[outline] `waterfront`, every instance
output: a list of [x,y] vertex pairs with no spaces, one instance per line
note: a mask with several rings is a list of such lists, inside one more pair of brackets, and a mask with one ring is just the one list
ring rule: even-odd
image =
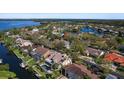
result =
[[13,29],[16,28],[18,28],[30,26],[36,26],[40,25],[40,22],[30,21],[0,21],[0,31]]
[[[69,79],[73,78],[77,79],[78,78],[90,79],[89,78],[95,79],[99,78],[103,79],[108,78],[109,74],[113,71],[117,72],[117,73],[114,78],[122,78],[118,75],[123,74],[123,67],[121,67],[121,65],[116,66],[111,59],[107,58],[107,56],[116,56],[114,57],[118,59],[118,58],[123,60],[123,56],[118,50],[118,45],[122,45],[124,41],[123,37],[118,33],[122,33],[115,30],[118,28],[104,25],[101,26],[89,23],[87,26],[83,24],[80,24],[83,22],[77,22],[71,23],[65,22],[65,23],[60,21],[56,22],[52,21],[54,22],[47,22],[44,26],[44,24],[40,26],[33,26],[20,29],[8,30],[6,30],[10,32],[1,33],[0,36],[1,42],[6,43],[4,44],[8,47],[2,46],[0,52],[2,60],[3,59],[4,63],[8,63],[10,66],[10,70],[11,72],[15,72],[17,76],[17,78],[26,78],[24,79],[31,78],[35,78],[34,74],[27,71],[29,71],[34,72],[36,76],[42,79],[55,79],[61,76],[62,75]],[[66,66],[67,66],[72,69],[69,70],[76,75],[75,76],[69,77],[64,73],[62,73],[62,70],[66,72]],[[78,73],[77,71],[75,72],[75,68],[81,70],[85,69],[88,71],[84,71],[79,74],[78,74],[79,78],[75,73]],[[119,61],[121,60],[117,60],[116,64],[120,64],[124,65]],[[20,66],[21,60],[23,60],[23,64],[21,64],[22,68]],[[119,52],[112,52],[112,50],[115,50]],[[111,68],[111,65],[117,68]],[[97,65],[92,65],[92,62]],[[11,51],[10,53],[8,49],[12,50]],[[44,23],[43,20],[42,23]]]
[[17,58],[14,54],[9,53],[9,51],[5,46],[0,43],[0,60],[2,57],[3,63],[7,64],[5,63],[9,64],[10,70],[11,71],[15,73],[16,73],[17,77],[17,78],[24,79],[34,79],[37,77],[35,76],[34,75],[34,74],[20,67],[21,59]]

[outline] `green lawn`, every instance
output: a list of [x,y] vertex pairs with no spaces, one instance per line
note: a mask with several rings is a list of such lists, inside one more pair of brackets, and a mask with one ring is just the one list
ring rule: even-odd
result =
[[28,56],[23,56],[23,53],[22,55],[18,49],[14,49],[13,51],[16,55],[18,58],[22,59],[22,61],[26,63],[28,66],[32,66],[36,63],[33,58],[27,55]]
[[12,72],[6,71],[0,71],[0,79],[3,79],[14,78],[16,77],[16,74]]
[[33,70],[42,78],[45,78],[46,77],[45,72],[41,71],[35,64],[33,67],[32,65]]

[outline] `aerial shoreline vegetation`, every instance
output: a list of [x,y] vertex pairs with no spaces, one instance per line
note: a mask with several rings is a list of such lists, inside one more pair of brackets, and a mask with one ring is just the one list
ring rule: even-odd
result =
[[[79,20],[54,20],[40,20],[36,19],[34,20],[43,23],[42,25],[36,26],[26,27],[13,29],[9,31],[5,32],[0,32],[0,41],[5,43],[6,47],[8,47],[10,51],[12,51],[16,56],[22,60],[22,65],[26,69],[30,71],[40,78],[43,79],[47,79],[68,78],[78,78],[83,79],[81,78],[87,79],[92,78],[90,79],[95,79],[99,78],[103,79],[108,78],[124,78],[124,65],[124,54],[121,50],[120,52],[119,46],[124,45],[124,29],[123,25],[124,21],[122,20],[83,20],[85,21]],[[89,32],[93,29],[99,33],[100,34],[93,33],[95,32]],[[82,28],[85,28],[89,31],[81,31]],[[111,57],[109,59],[109,56],[113,56]],[[69,73],[73,73],[73,75],[71,74]],[[113,59],[111,58],[114,57]]]
[[0,64],[0,79],[11,79],[16,78],[16,74],[12,72],[9,71],[9,65],[7,64]]

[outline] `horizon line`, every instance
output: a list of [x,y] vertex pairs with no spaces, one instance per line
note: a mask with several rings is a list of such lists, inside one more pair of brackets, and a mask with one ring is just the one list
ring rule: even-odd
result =
[[121,19],[119,20],[124,19],[124,13],[0,13],[0,19],[113,19],[117,20],[115,19]]

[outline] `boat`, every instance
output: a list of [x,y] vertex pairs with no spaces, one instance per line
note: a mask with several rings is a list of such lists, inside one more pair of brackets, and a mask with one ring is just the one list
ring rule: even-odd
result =
[[23,62],[19,64],[21,65],[20,66],[23,68],[27,67],[26,66]]
[[0,64],[3,63],[2,59],[0,59]]

